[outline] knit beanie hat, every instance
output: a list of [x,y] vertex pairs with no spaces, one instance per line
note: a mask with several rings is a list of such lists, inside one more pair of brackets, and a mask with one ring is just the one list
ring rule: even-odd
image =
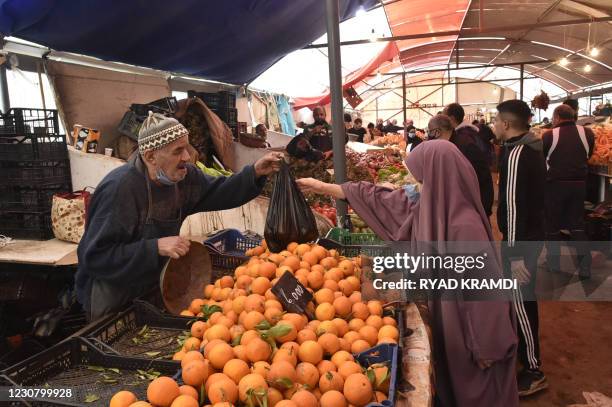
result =
[[160,149],[169,144],[189,134],[186,128],[174,118],[167,117],[161,114],[149,111],[149,114],[143,123],[139,131],[138,142],[139,153],[142,154],[147,151]]

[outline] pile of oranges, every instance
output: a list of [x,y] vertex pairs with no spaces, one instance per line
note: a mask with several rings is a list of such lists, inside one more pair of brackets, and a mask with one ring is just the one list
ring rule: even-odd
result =
[[[214,407],[232,407],[238,405],[253,407],[362,407],[372,402],[387,400],[390,378],[390,366],[383,364],[362,367],[352,356],[381,343],[398,343],[399,333],[395,319],[384,315],[380,301],[362,301],[360,289],[360,259],[345,259],[336,252],[317,245],[292,243],[281,253],[270,253],[264,241],[262,245],[248,251],[250,261],[236,268],[234,276],[225,276],[204,288],[203,298],[194,299],[180,315],[200,318],[191,325],[191,336],[184,341],[182,348],[172,358],[181,362],[183,386],[168,377],[160,377],[150,383],[147,393],[148,402],[138,401],[132,393],[123,391],[114,395],[109,407],[196,407],[203,405]],[[313,294],[314,299],[308,306],[308,312],[316,318],[309,321],[305,315],[284,312],[282,304],[270,289],[286,271],[290,273]]]

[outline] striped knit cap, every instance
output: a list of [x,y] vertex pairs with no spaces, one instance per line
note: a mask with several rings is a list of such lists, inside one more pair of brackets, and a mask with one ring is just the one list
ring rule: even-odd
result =
[[170,118],[160,114],[149,111],[149,114],[143,123],[139,131],[138,142],[138,146],[140,154],[144,154],[144,152],[152,150],[157,150],[189,134],[186,128],[174,118]]

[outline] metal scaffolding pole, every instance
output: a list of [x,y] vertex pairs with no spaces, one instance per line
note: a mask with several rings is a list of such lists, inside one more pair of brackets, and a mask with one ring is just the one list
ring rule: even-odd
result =
[[0,66],[0,108],[5,114],[10,108],[10,102],[8,86],[6,66],[6,63]]
[[406,102],[407,95],[406,84],[406,75],[404,72],[402,75],[402,92],[403,98],[402,96],[403,104],[402,102],[403,108],[403,123],[404,131],[406,132],[407,127],[406,126],[407,115],[406,108],[407,107]]
[[523,100],[524,90],[524,64],[521,64],[520,67],[520,100]]
[[[326,22],[328,45],[328,55],[330,86],[332,121],[334,178],[337,185],[346,182],[345,147],[345,133],[342,100],[343,102],[342,87],[341,60],[340,45],[339,22],[339,13],[338,0],[326,0]],[[336,205],[340,225],[344,225],[347,214],[347,205],[345,201],[337,200]]]

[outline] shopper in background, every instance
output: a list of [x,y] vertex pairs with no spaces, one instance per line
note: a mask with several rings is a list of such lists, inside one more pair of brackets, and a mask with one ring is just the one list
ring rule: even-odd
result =
[[382,134],[383,132],[383,127],[384,127],[383,123],[383,119],[378,118],[376,121],[376,126],[375,126],[378,131]]
[[574,120],[577,120],[578,118],[579,106],[578,100],[569,98],[562,103],[572,108],[575,114],[574,115]]
[[353,123],[353,126],[346,131],[350,134],[353,134],[357,136],[357,141],[363,143],[364,141],[364,137],[366,134],[366,129],[362,127],[362,123],[363,123],[361,118],[356,118]]
[[520,282],[519,289],[515,291],[515,299],[514,303],[519,323],[519,342],[518,355],[523,368],[517,376],[519,395],[524,396],[538,392],[548,387],[546,377],[540,369],[541,364],[538,327],[539,323],[538,306],[535,295],[536,277],[539,256],[543,247],[542,241],[544,237],[544,198],[546,170],[542,148],[542,141],[529,131],[530,108],[525,102],[518,100],[509,100],[497,105],[498,114],[495,121],[495,134],[507,146],[501,161],[499,188],[499,205],[497,211],[498,226],[503,235],[502,250],[502,261],[506,274],[511,275]]
[[343,118],[344,116],[344,122],[345,130],[347,130],[347,131],[351,129],[353,125],[352,124],[352,117],[350,113],[344,113]]
[[313,116],[314,122],[306,127],[304,136],[306,137],[313,148],[324,153],[332,150],[332,144],[331,125],[327,122],[325,109],[322,106],[318,106],[313,109]]
[[592,129],[575,125],[575,112],[570,106],[563,104],[554,109],[553,122],[554,129],[548,131],[542,136],[544,157],[546,157],[547,173],[546,179],[547,221],[547,260],[548,270],[552,272],[560,272],[560,229],[569,229],[576,250],[579,267],[579,277],[583,279],[590,278],[591,256],[585,231],[584,206],[586,191],[586,181],[588,170],[588,160],[594,151],[594,134]]
[[381,132],[378,129],[373,123],[369,123],[367,126],[367,133],[365,142],[369,142],[373,141],[382,136]]
[[389,128],[389,132],[396,133],[397,133],[401,130],[403,130],[403,128],[398,126],[397,124],[397,120],[395,119],[393,119]]
[[407,119],[404,124],[405,129],[406,133],[410,132],[410,130],[416,130],[415,126],[414,125],[414,121],[411,119]]
[[[469,162],[452,144],[443,140],[426,141],[407,156],[406,165],[422,186],[417,193],[403,189],[393,190],[366,182],[349,182],[341,185],[329,184],[310,178],[296,180],[303,192],[329,195],[337,199],[346,199],[357,214],[385,241],[420,242],[491,242],[493,238],[489,223],[480,203],[477,180]],[[516,323],[511,304],[507,301],[461,301],[434,296],[428,303],[433,342],[433,356],[436,381],[436,406],[451,407],[488,407],[495,406],[514,407],[519,406],[515,373],[517,340]],[[497,263],[486,268],[487,278],[501,278],[502,271]]]
[[482,145],[486,148],[485,155],[490,168],[495,160],[495,151],[493,143],[495,140],[495,135],[492,130],[490,126],[486,124],[485,120],[481,119],[476,126],[479,130],[478,135]]
[[416,134],[416,129],[413,127],[408,133],[406,137],[406,152],[408,153],[413,151],[418,145],[422,143],[422,141]]
[[[448,140],[457,146],[457,147],[468,160],[471,164],[477,176],[482,204],[487,216],[491,216],[494,197],[493,181],[486,156],[479,148],[476,143],[475,139],[477,135],[476,131],[470,132],[464,129],[460,135],[456,128],[457,119],[446,115],[437,115],[432,118],[428,124],[430,137],[441,138]],[[451,106],[450,111],[463,117],[461,106],[457,105],[460,109],[461,114],[456,112]]]

